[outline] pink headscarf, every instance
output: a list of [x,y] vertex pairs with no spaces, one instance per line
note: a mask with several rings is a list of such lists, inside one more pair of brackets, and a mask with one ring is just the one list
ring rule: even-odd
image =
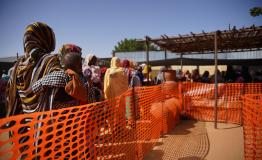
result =
[[130,64],[129,60],[125,59],[126,60],[123,60],[122,64],[123,68],[129,68],[130,66]]

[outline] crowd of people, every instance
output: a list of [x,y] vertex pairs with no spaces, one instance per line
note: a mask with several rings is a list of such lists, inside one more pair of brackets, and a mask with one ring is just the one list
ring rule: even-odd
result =
[[[249,70],[249,68],[243,65],[241,69],[234,69],[231,65],[227,66],[227,71],[223,71],[217,70],[217,82],[220,83],[249,83],[262,82],[262,72],[254,72],[253,70]],[[215,75],[210,75],[209,71],[204,71],[204,73],[202,75],[200,74],[198,69],[194,69],[191,74],[188,69],[184,74],[180,69],[177,73],[176,78],[177,81],[201,82],[204,83],[214,83],[215,81]]]
[[27,26],[24,36],[24,55],[18,59],[14,66],[10,70],[9,80],[8,81],[1,79],[0,83],[1,91],[1,117],[9,116],[26,113],[30,113],[62,108],[96,102],[115,97],[126,91],[129,87],[140,86],[144,84],[144,80],[141,66],[137,66],[136,63],[126,60],[122,61],[116,57],[112,57],[110,68],[100,68],[98,65],[98,58],[92,54],[87,55],[84,60],[82,57],[82,48],[74,44],[65,44],[59,49],[59,53],[55,54],[51,54],[55,48],[55,35],[52,29],[47,25],[41,22],[37,22]]
[[[98,66],[98,58],[92,54],[87,55],[83,60],[82,55],[82,48],[74,44],[65,44],[59,49],[59,53],[55,54],[51,54],[55,48],[55,35],[52,29],[47,25],[41,22],[37,22],[27,26],[24,36],[23,42],[24,46],[24,55],[18,59],[14,66],[9,70],[8,83],[6,78],[0,80],[0,100],[1,117],[9,116],[26,113],[30,113],[43,111],[79,105],[101,101],[105,99],[113,98],[120,95],[130,87],[149,85],[156,85],[166,81],[164,72],[169,69],[162,67],[156,77],[152,77],[150,66],[143,64],[139,65],[133,61],[125,60],[121,61],[118,57],[113,57],[109,68]],[[255,73],[249,72],[247,67],[243,67],[241,71],[234,71],[231,65],[227,67],[227,72],[222,72],[218,71],[217,78],[218,82],[257,82],[262,80],[261,73]],[[206,70],[201,77],[198,69],[194,69],[192,74],[187,70],[184,74],[181,70],[176,73],[176,81],[185,81],[210,83],[214,83],[214,75],[210,75]],[[8,76],[2,76],[2,71],[0,77],[7,77]]]

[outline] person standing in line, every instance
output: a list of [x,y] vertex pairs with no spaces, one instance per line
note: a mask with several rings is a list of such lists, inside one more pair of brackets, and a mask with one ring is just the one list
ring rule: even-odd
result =
[[204,72],[201,78],[201,82],[206,83],[210,83],[209,74],[209,72],[208,71],[204,71]]
[[156,81],[156,85],[160,84],[164,82],[164,71],[167,69],[165,67],[161,67],[157,75]]
[[63,68],[65,67],[64,62],[64,58],[67,53],[75,53],[80,55],[81,57],[82,55],[82,48],[81,48],[78,46],[74,44],[63,44],[61,48],[59,50],[59,54],[61,65]]
[[1,69],[0,72],[0,118],[1,118],[5,117],[6,111],[5,102],[6,104],[6,92],[5,94],[6,89],[7,81],[6,82],[3,78],[2,80],[2,75],[3,73]]
[[55,50],[55,35],[53,31],[49,26],[44,23],[40,22],[36,22],[27,26],[24,36],[24,50],[25,54],[16,62],[13,68],[7,87],[7,116],[9,116],[24,113],[30,113],[43,111],[52,109],[53,99],[59,87],[63,87],[66,83],[63,81],[52,81],[54,85],[45,92],[42,92],[42,94],[37,95],[33,93],[32,85],[44,76],[54,72],[58,77],[64,74],[61,67],[58,55],[50,53]]
[[111,64],[110,68],[108,68],[105,74],[104,81],[104,90],[105,98],[108,99],[116,97],[128,90],[128,77],[125,73],[125,72],[124,68],[122,68],[120,63],[120,59],[116,57],[113,57],[111,60]]
[[98,59],[95,55],[91,54],[88,54],[85,59],[82,69],[83,74],[86,79],[92,84],[92,87],[94,91],[95,97],[95,101],[101,101],[103,99],[102,84],[101,70],[99,66],[97,64]]
[[131,75],[132,69],[131,68],[130,61],[128,59],[124,59],[122,62],[122,66],[124,69],[124,71],[128,78],[128,79],[129,84],[131,79]]
[[141,80],[140,75],[140,74],[138,66],[134,63],[133,62],[134,66],[133,64],[133,70],[131,72],[131,77],[129,85],[131,87],[137,87],[142,86],[143,78]]
[[142,72],[143,72],[144,80],[143,79],[144,83],[144,84],[151,85],[152,85],[154,84],[154,80],[152,76],[152,70],[150,65],[145,65]]
[[66,80],[66,84],[63,89],[60,89],[57,96],[56,95],[57,105],[61,108],[69,106],[75,106],[81,104],[91,103],[95,102],[94,91],[90,81],[87,80],[84,76],[82,72],[82,51],[81,47],[78,46],[74,44],[65,44],[59,49],[61,62],[65,73],[65,77],[62,78]]

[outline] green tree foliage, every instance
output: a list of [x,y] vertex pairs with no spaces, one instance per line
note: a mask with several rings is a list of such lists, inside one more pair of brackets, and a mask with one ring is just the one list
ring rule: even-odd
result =
[[255,17],[261,15],[262,15],[262,7],[253,7],[255,8],[251,8],[250,11],[251,16]]
[[[117,44],[114,48],[114,51],[117,52],[124,52],[141,51],[145,51],[146,49],[146,44],[144,43],[138,42],[134,39],[128,39],[124,38],[126,39],[122,40],[119,42]],[[158,50],[156,46],[150,45],[150,50]]]

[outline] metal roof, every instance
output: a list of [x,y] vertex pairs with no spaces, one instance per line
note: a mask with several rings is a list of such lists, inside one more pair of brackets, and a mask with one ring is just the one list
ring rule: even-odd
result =
[[[260,59],[261,61],[262,59],[262,50],[258,50],[260,51],[248,51],[236,53],[232,52],[226,53],[222,53],[218,54],[218,60],[228,61],[231,60],[247,60],[251,61]],[[141,51],[139,52],[115,52],[115,56],[120,58],[121,59],[127,59],[132,60],[139,63],[140,62],[145,62],[146,60],[146,53],[145,51]],[[206,54],[200,53],[196,53],[198,54],[186,54],[181,57],[186,59],[205,60],[214,60],[214,54],[212,53],[204,53]],[[150,51],[149,54],[149,61],[165,60],[165,52],[163,51]],[[180,54],[177,53],[167,52],[167,60],[172,59],[181,59]]]

